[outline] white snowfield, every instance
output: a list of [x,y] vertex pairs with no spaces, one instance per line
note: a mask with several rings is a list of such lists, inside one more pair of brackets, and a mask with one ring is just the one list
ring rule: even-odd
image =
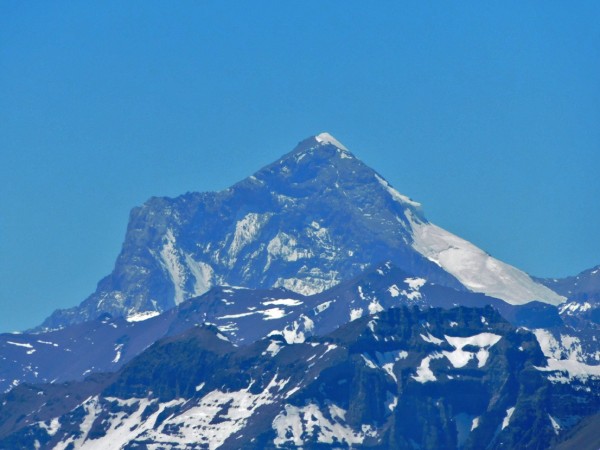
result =
[[413,237],[413,248],[427,258],[437,264],[455,277],[465,286],[472,291],[501,299],[513,305],[521,305],[535,300],[554,305],[562,304],[566,299],[544,286],[532,280],[530,276],[518,269],[494,258],[471,243],[431,223],[423,222],[406,210],[406,215],[411,225]]

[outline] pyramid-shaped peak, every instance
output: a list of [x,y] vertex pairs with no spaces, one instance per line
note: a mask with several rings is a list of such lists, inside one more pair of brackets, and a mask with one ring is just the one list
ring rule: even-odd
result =
[[358,197],[362,197],[356,201],[361,205],[366,202],[370,204],[374,203],[376,198],[391,199],[405,208],[410,208],[417,216],[421,217],[420,209],[421,205],[395,190],[383,177],[356,157],[340,142],[327,131],[304,139],[291,151],[273,163],[263,168],[242,183],[244,184],[267,186],[270,192],[277,190],[289,196],[307,197],[309,193],[331,191],[341,192],[345,202],[348,198],[348,191],[354,191]]
[[329,133],[327,132],[322,132],[314,137],[316,141],[322,144],[331,144],[340,149],[345,151],[349,150],[339,141]]
[[331,161],[340,159],[344,160],[354,160],[354,163],[360,163],[356,157],[337,139],[328,132],[323,132],[319,134],[311,136],[299,142],[295,148],[290,152],[282,156],[274,165],[280,165],[292,159],[298,162],[304,160],[304,162],[318,160],[327,160]]

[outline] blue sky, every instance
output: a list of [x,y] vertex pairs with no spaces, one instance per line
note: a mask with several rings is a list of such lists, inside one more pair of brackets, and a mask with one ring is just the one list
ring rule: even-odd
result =
[[0,332],[37,325],[56,308],[76,305],[95,289],[96,282],[111,271],[124,236],[129,210],[152,196],[175,196],[188,191],[222,190],[287,152],[301,139],[325,130],[332,133],[360,158],[384,175],[399,191],[421,202],[428,219],[484,248],[493,255],[537,276],[566,276],[600,263],[600,5],[596,2],[376,2],[104,2],[3,2],[0,9]]

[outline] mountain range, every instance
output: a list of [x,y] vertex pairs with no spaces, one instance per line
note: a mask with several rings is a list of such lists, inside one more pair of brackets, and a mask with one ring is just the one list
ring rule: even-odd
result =
[[600,266],[565,279],[539,279],[496,259],[469,242],[428,221],[419,203],[401,194],[327,132],[301,141],[293,151],[228,189],[211,193],[188,193],[176,198],[153,198],[131,212],[125,240],[112,273],[99,282],[96,291],[76,307],[55,312],[37,328],[24,333],[0,335],[0,403],[0,448],[516,448],[596,448],[600,443],[593,430],[600,422],[600,307]]

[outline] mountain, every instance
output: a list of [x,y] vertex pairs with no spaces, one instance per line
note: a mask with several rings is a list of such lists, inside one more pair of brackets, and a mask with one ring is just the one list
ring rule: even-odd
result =
[[217,286],[200,296],[185,301],[161,314],[138,314],[125,319],[106,314],[94,320],[39,333],[0,334],[0,359],[8,364],[0,364],[0,392],[5,392],[22,383],[59,382],[82,379],[91,373],[117,370],[159,339],[183,332],[199,324],[210,323],[215,325],[223,337],[236,345],[250,344],[269,335],[280,335],[287,343],[302,342],[310,336],[322,336],[349,322],[366,315],[402,305],[449,308],[460,305],[480,307],[491,305],[513,325],[545,330],[556,335],[559,343],[562,335],[579,339],[580,350],[573,357],[579,361],[591,364],[597,344],[592,340],[598,326],[581,326],[587,331],[578,333],[565,327],[556,307],[534,301],[524,305],[513,305],[485,295],[434,284],[422,278],[417,278],[386,262],[369,270],[322,293],[306,296],[281,288],[260,290]]
[[569,384],[564,382],[564,368],[553,367],[533,332],[510,325],[492,307],[480,308],[459,307],[448,310],[403,306],[356,319],[329,334],[290,344],[277,334],[237,348],[213,325],[201,325],[155,343],[114,374],[96,375],[82,382],[65,385],[23,385],[0,397],[0,448],[77,449],[117,448],[224,449],[310,448],[481,449],[547,449],[565,442],[594,443],[593,420],[600,407],[600,379],[574,374]]
[[597,266],[583,271],[577,275],[559,279],[555,278],[549,279],[536,279],[540,282],[550,288],[554,291],[568,298],[569,300],[582,302],[591,301],[595,303],[600,303],[600,266]]
[[46,330],[95,319],[105,313],[117,317],[165,311],[218,285],[263,289],[282,287],[303,295],[319,293],[357,275],[372,266],[387,261],[415,277],[459,290],[478,292],[518,305],[535,300],[555,305],[564,302],[564,298],[519,270],[493,258],[472,244],[427,221],[419,204],[396,191],[383,177],[360,161],[330,134],[323,133],[300,142],[292,152],[224,191],[207,193],[188,193],[176,198],[153,198],[131,212],[125,240],[112,273],[100,281],[96,291],[79,306],[53,313],[38,330]]
[[600,357],[596,268],[565,280],[537,280],[483,252],[472,244],[427,221],[419,204],[398,192],[326,132],[303,141],[292,152],[223,192],[189,193],[176,198],[154,198],[132,211],[123,247],[112,272],[80,306],[56,312],[35,331],[0,335],[0,448],[60,449],[137,448],[193,449],[348,448],[449,449],[594,448],[600,403]]
[[539,279],[537,280],[569,300],[560,306],[560,313],[568,323],[579,329],[585,328],[585,324],[591,322],[600,326],[600,266],[595,267],[584,271],[575,276],[568,277],[561,279]]

